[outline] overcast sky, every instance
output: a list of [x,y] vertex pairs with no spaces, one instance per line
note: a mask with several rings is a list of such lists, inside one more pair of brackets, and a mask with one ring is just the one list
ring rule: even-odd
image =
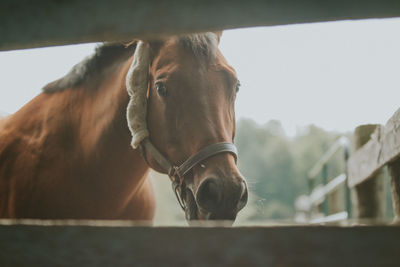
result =
[[[244,29],[225,31],[221,41],[220,48],[230,64],[236,69],[242,86],[237,99],[236,111],[238,118],[243,117],[251,118],[260,123],[264,123],[271,119],[280,120],[289,135],[293,135],[298,127],[313,123],[328,130],[343,131],[352,131],[357,125],[365,123],[385,123],[400,105],[400,19],[379,20],[349,21]],[[62,76],[75,64],[92,52],[95,44],[79,45],[5,52],[0,52],[0,112],[13,113],[38,93],[43,85]]]

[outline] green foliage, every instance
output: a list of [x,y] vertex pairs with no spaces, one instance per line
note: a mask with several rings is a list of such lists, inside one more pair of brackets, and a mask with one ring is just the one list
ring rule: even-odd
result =
[[[249,218],[253,220],[276,219],[290,219],[294,217],[294,201],[301,194],[308,193],[307,173],[310,169],[336,140],[339,136],[339,134],[327,132],[317,127],[312,125],[303,129],[302,133],[293,138],[289,138],[285,134],[279,121],[271,121],[262,126],[258,125],[253,120],[243,119],[238,122],[236,142],[239,152],[239,168],[248,181],[251,192],[255,197],[251,205],[255,205],[255,213]],[[328,171],[328,175],[332,178],[344,171],[344,163],[342,154],[338,154],[329,162]]]

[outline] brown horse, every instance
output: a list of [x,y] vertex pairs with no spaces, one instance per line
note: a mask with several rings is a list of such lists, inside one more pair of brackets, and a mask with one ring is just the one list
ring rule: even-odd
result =
[[[174,189],[184,208],[187,220],[225,219],[234,220],[238,211],[244,207],[247,201],[247,190],[246,183],[236,167],[236,153],[232,144],[235,133],[234,103],[238,84],[234,69],[229,66],[217,47],[221,34],[204,33],[146,42],[133,42],[127,45],[119,44],[106,44],[97,48],[94,54],[75,66],[66,76],[45,86],[42,93],[33,99],[17,112],[0,122],[0,218],[80,219],[118,219],[153,220],[156,203],[151,181],[148,177],[149,168],[169,174],[174,183]],[[192,166],[179,169],[182,163]],[[133,136],[132,144],[136,150],[129,145]]]

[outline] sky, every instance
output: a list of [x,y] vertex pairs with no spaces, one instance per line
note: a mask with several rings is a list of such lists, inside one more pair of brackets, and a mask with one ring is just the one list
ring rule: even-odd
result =
[[[272,119],[281,121],[284,129],[290,137],[307,125],[314,124],[331,131],[353,131],[356,126],[367,123],[385,123],[400,106],[400,19],[348,21],[240,29],[224,31],[219,47],[227,60],[236,70],[242,85],[237,97],[236,108],[236,118],[250,118],[262,124]],[[57,47],[0,52],[0,114],[9,114],[14,112],[40,92],[43,86],[67,73],[70,68],[92,52],[96,44],[84,44]]]

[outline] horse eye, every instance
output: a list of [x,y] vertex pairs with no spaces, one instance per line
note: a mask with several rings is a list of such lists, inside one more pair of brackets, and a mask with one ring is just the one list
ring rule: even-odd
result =
[[158,94],[162,97],[166,97],[167,95],[167,89],[163,83],[159,82],[158,81],[155,85],[155,87],[157,91]]
[[239,80],[236,84],[236,87],[235,90],[237,94],[241,86],[241,84]]

